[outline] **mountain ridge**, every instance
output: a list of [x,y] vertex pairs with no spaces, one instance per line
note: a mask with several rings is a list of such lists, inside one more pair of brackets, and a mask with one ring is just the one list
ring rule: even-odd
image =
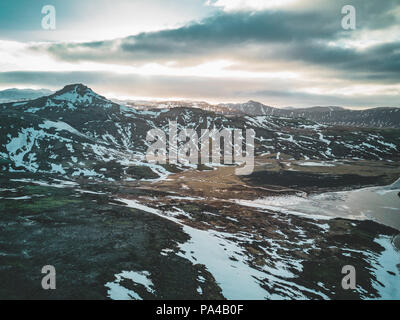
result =
[[147,163],[144,158],[149,144],[146,140],[147,133],[153,129],[161,129],[168,137],[170,121],[177,121],[179,131],[187,128],[194,129],[199,134],[201,129],[252,129],[256,132],[255,145],[255,156],[270,157],[276,159],[312,160],[334,161],[344,159],[363,159],[396,161],[400,160],[400,131],[395,129],[369,129],[322,124],[301,118],[289,118],[272,115],[255,116],[239,115],[234,117],[209,110],[187,107],[141,110],[115,103],[94,92],[88,87],[79,84],[65,87],[50,96],[28,101],[0,104],[0,166],[5,170],[24,171],[64,175],[72,178],[82,176],[97,179],[140,179],[140,177],[159,178],[177,170],[182,170],[188,166],[178,163],[177,168]]
[[5,103],[15,101],[27,100],[39,98],[39,97],[49,95],[54,93],[53,91],[46,89],[26,89],[11,88],[0,91],[0,103]]
[[214,105],[204,102],[168,101],[159,102],[155,101],[145,102],[138,102],[126,101],[125,103],[135,108],[143,109],[184,107],[190,107],[203,109],[230,116],[245,116],[243,115],[256,116],[271,115],[292,118],[302,118],[325,124],[355,126],[359,127],[386,128],[400,128],[400,108],[392,107],[378,107],[362,110],[353,110],[338,106],[316,106],[305,108],[278,108],[266,105],[250,99],[247,103],[222,103]]
[[[324,124],[378,128],[400,128],[400,108],[392,107],[378,107],[361,110],[346,109],[340,106],[315,106],[304,108],[296,108],[292,107],[282,108],[273,107],[254,100],[250,100],[243,103],[226,103],[212,104],[202,101],[191,101],[187,100],[177,101],[138,101],[113,99],[109,100],[103,96],[94,92],[84,84],[80,83],[76,83],[67,85],[63,88],[55,92],[44,89],[39,90],[25,89],[7,89],[10,90],[25,90],[34,92],[34,96],[30,98],[16,99],[1,99],[1,95],[2,91],[0,91],[0,103],[20,102],[33,100],[41,98],[41,96],[53,99],[66,100],[58,97],[68,92],[76,94],[70,97],[70,102],[75,98],[80,97],[85,98],[84,92],[86,95],[86,100],[91,103],[91,99],[99,100],[106,100],[118,104],[122,104],[140,110],[163,109],[170,109],[178,107],[197,108],[208,111],[212,111],[227,116],[260,116],[269,115],[292,118],[302,118]],[[78,96],[77,93],[83,93]]]

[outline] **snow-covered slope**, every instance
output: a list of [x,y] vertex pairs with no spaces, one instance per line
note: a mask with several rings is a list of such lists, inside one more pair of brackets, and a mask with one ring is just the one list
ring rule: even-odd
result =
[[176,108],[199,108],[203,110],[231,116],[262,116],[266,115],[273,116],[291,118],[301,118],[325,124],[350,126],[357,127],[384,128],[400,128],[400,108],[396,108],[382,107],[363,110],[351,110],[336,106],[297,108],[290,107],[284,108],[277,108],[265,105],[259,102],[250,100],[244,103],[231,103],[211,104],[204,102],[182,101],[169,101],[165,102],[151,101],[126,101],[125,103],[139,109]]
[[[75,177],[83,175],[99,178],[115,179],[144,177],[155,178],[165,175],[167,166],[150,165],[145,162],[145,153],[149,145],[145,140],[147,132],[154,128],[159,128],[168,133],[169,121],[177,121],[179,131],[185,128],[202,129],[254,129],[256,133],[256,155],[268,155],[279,158],[283,157],[297,159],[313,159],[317,160],[354,158],[359,159],[376,159],[399,160],[400,148],[400,130],[365,129],[322,125],[309,120],[278,117],[269,115],[236,117],[228,116],[196,108],[179,107],[170,109],[138,110],[115,103],[97,94],[84,85],[76,84],[67,86],[51,95],[28,101],[9,103],[0,105],[0,164],[4,170],[17,170],[59,174]],[[139,166],[143,172],[130,175],[128,169],[133,166]]]
[[335,106],[302,108],[298,109],[293,108],[285,109],[281,109],[267,106],[255,101],[250,101],[246,103],[228,104],[221,104],[220,106],[227,108],[233,112],[237,112],[244,115],[258,116],[261,115],[270,115],[293,118],[302,118],[321,123],[333,125],[340,125],[360,127],[385,128],[400,128],[400,108],[390,108],[384,107],[361,110],[350,110]]

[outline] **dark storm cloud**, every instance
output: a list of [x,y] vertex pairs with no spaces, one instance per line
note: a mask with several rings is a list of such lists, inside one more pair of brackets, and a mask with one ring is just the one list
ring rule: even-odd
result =
[[[344,31],[341,27],[341,9],[348,1],[331,1],[321,0],[315,2],[315,8],[306,10],[265,11],[257,12],[225,12],[192,24],[180,28],[140,34],[121,39],[82,43],[49,44],[45,49],[59,59],[70,61],[91,61],[135,65],[153,62],[163,63],[174,61],[179,65],[194,65],[217,58],[230,59],[244,64],[262,65],[264,61],[298,62],[330,68],[344,73],[343,77],[373,79],[390,82],[399,80],[399,42],[387,43],[383,45],[370,47],[362,51],[328,44],[341,39],[349,39],[352,35],[351,31]],[[400,5],[397,0],[353,0],[352,4],[357,10],[357,32],[385,29],[396,24],[398,18],[393,10]],[[34,47],[35,50],[43,50],[43,47]]]
[[[41,57],[43,63],[39,66],[32,66],[34,70],[46,70],[48,57],[37,52],[49,53],[60,62],[71,62],[58,70],[112,70],[112,64],[116,64],[116,72],[125,71],[120,65],[139,67],[151,63],[163,64],[169,68],[158,68],[157,64],[142,68],[126,68],[126,73],[100,72],[0,72],[0,83],[8,86],[21,84],[51,87],[55,89],[67,83],[83,82],[102,92],[131,96],[169,98],[177,97],[218,101],[240,101],[254,99],[273,105],[289,105],[303,106],[310,105],[385,106],[398,106],[400,75],[400,39],[398,33],[400,22],[400,2],[396,0],[299,0],[287,7],[261,11],[226,11],[215,9],[210,17],[174,28],[153,32],[145,32],[119,39],[86,42],[32,43],[22,49],[25,56]],[[357,18],[357,31],[342,30],[342,7],[349,4],[356,8]],[[32,70],[28,60],[18,70]],[[59,65],[50,59],[49,69],[56,70]],[[183,68],[208,62],[212,64],[197,68]],[[6,71],[13,71],[12,58]],[[16,50],[11,44],[9,56]],[[79,62],[97,62],[102,64],[88,64]],[[211,69],[215,61],[215,71]]]
[[385,44],[372,46],[365,50],[357,50],[339,47],[333,47],[320,43],[309,43],[302,45],[298,45],[295,52],[288,50],[282,50],[281,56],[289,60],[293,60],[302,61],[311,64],[321,65],[332,69],[341,71],[341,77],[351,79],[369,81],[381,81],[390,83],[400,81],[400,41]]
[[[224,50],[229,49],[235,50],[252,43],[277,43],[295,41],[302,41],[309,38],[328,39],[338,28],[326,22],[324,17],[315,13],[308,13],[300,14],[292,12],[257,12],[253,14],[241,12],[237,13],[222,13],[199,22],[176,29],[140,34],[122,39],[110,41],[75,44],[56,44],[48,47],[49,52],[62,59],[69,60],[100,60],[133,63],[140,61],[165,61],[179,59],[195,59],[199,57],[206,58],[210,55],[221,52],[230,55]],[[308,20],[308,24],[303,23]]]

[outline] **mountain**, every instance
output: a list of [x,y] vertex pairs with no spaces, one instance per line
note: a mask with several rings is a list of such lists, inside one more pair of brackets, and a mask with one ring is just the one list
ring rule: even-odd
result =
[[295,108],[291,107],[283,108],[277,108],[265,105],[259,102],[251,100],[245,103],[223,103],[215,105],[204,102],[178,101],[169,101],[165,102],[151,101],[125,101],[124,103],[135,108],[146,110],[150,109],[186,107],[187,108],[199,108],[203,110],[211,111],[228,116],[261,116],[268,115],[280,117],[295,118],[302,118],[324,124],[338,125],[360,127],[383,128],[400,128],[400,108],[375,108],[363,110],[351,110],[336,106],[320,106],[305,108]]
[[335,106],[302,108],[298,109],[292,108],[286,109],[282,109],[266,106],[258,102],[250,101],[246,103],[230,104],[224,104],[220,105],[243,114],[255,116],[260,115],[273,115],[282,117],[297,118],[303,118],[325,124],[365,127],[392,128],[400,128],[400,108],[375,108],[364,110],[350,110]]
[[159,128],[168,134],[169,121],[177,121],[179,130],[186,128],[193,128],[200,134],[200,129],[222,128],[254,129],[256,133],[256,155],[275,158],[328,160],[343,159],[367,159],[399,161],[400,135],[399,130],[384,130],[324,125],[308,120],[299,118],[293,119],[272,115],[232,117],[198,108],[181,107],[147,110],[138,110],[128,106],[117,104],[94,92],[80,83],[67,86],[53,94],[29,101],[0,104],[0,159],[3,169],[11,171],[27,171],[35,173],[48,173],[76,177],[83,176],[95,179],[128,179],[157,178],[184,167],[181,163],[176,168],[166,165],[149,164],[144,159],[149,143],[145,141],[148,130]]
[[35,99],[40,97],[49,95],[53,93],[54,92],[46,89],[40,89],[36,90],[32,89],[21,89],[11,88],[13,89],[8,89],[1,91],[0,92],[0,103],[2,103],[14,101],[26,100]]
[[[125,105],[138,110],[166,109],[179,108],[196,108],[228,116],[261,116],[268,115],[280,117],[297,118],[302,118],[324,124],[338,125],[360,127],[383,128],[400,128],[400,108],[390,108],[386,107],[361,110],[351,110],[343,108],[339,106],[320,106],[305,108],[295,108],[291,107],[281,108],[277,108],[265,105],[259,102],[251,100],[245,103],[230,103],[212,104],[202,101],[142,101],[120,100],[114,99],[113,102],[120,105]],[[32,100],[44,96],[50,96],[54,92],[46,89],[17,89],[13,88],[0,91],[0,103]],[[68,85],[65,90],[68,90]]]
[[210,104],[206,102],[200,101],[144,101],[118,100],[114,99],[113,101],[117,103],[126,105],[134,108],[140,110],[164,109],[181,108],[195,108],[213,112],[226,115],[239,115],[239,112],[224,105],[216,105]]
[[278,109],[264,105],[261,103],[254,101],[251,100],[245,103],[231,104],[233,103],[220,104],[218,105],[233,111],[234,113],[238,113],[244,115],[258,116],[259,115],[275,115],[275,113],[280,110]]

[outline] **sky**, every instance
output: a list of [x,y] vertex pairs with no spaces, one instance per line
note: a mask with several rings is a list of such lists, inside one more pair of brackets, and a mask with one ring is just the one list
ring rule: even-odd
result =
[[[211,103],[257,101],[276,107],[342,106],[355,108],[376,107],[400,107],[400,0],[112,0],[0,0],[0,89],[13,88],[46,88],[57,90],[70,83],[84,83],[97,92],[111,98],[134,99],[203,100]],[[42,28],[42,20],[47,15],[41,11],[46,4],[55,7],[55,30],[47,30]],[[348,14],[341,11],[346,4],[355,8],[355,29],[344,29],[341,22]]]

